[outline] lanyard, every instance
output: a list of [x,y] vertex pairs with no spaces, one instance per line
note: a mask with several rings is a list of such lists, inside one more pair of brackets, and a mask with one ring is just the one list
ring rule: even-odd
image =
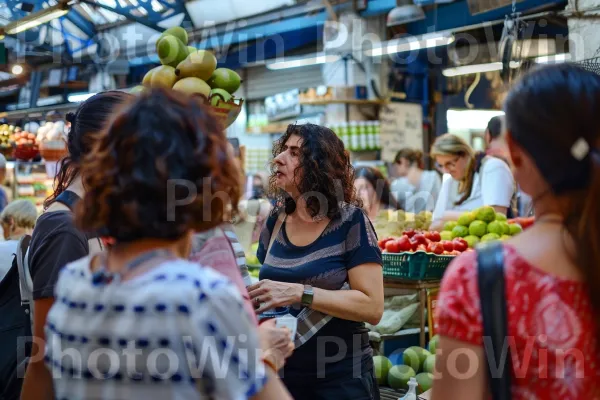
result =
[[120,281],[122,276],[130,272],[136,268],[155,258],[172,258],[173,254],[171,251],[163,249],[158,249],[156,250],[152,250],[141,254],[126,264],[122,272],[111,272],[106,269],[106,253],[102,253],[102,263],[98,270],[93,273],[92,278],[92,285],[101,285],[110,283],[114,280]]

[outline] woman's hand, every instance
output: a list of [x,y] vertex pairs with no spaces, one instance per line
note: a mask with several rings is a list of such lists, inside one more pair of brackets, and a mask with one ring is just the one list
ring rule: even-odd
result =
[[275,319],[271,319],[259,325],[259,337],[264,356],[267,359],[276,366],[279,371],[284,365],[286,360],[293,352],[295,347],[291,337],[290,336],[291,332],[286,328],[277,328]]
[[257,314],[279,307],[289,306],[290,305],[300,303],[304,290],[303,284],[278,282],[265,279],[247,288],[254,305]]

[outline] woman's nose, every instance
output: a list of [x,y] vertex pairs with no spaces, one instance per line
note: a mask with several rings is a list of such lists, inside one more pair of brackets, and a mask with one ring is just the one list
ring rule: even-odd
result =
[[275,164],[277,164],[279,166],[283,165],[283,154],[285,153],[281,153],[275,157],[274,160]]

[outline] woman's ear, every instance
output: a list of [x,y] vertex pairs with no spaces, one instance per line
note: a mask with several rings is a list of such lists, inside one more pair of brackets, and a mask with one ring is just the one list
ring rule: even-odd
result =
[[505,134],[505,139],[512,163],[514,167],[518,167],[522,165],[522,161],[521,152],[519,145],[513,139],[511,131],[507,130]]

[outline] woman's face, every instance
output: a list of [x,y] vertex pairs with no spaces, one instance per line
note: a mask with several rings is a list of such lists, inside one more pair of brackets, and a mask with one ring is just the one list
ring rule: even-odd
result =
[[2,220],[4,221],[0,221],[0,224],[3,230],[3,236],[5,240],[9,240],[11,231],[12,229],[12,221],[6,221]]
[[467,172],[469,160],[468,156],[452,155],[440,155],[435,157],[437,165],[443,172],[451,175],[453,179],[457,180],[461,180],[465,178]]
[[395,170],[396,176],[400,177],[404,177],[407,176],[410,168],[410,162],[405,158],[400,158],[399,162],[395,164]]
[[285,143],[282,151],[279,155],[275,157],[274,161],[276,165],[276,186],[294,196],[298,194],[299,181],[301,178],[301,171],[295,172],[300,166],[300,149],[302,144],[302,140],[299,136],[292,134]]
[[372,204],[376,203],[376,195],[375,190],[371,184],[367,179],[361,177],[354,180],[354,187],[356,191],[358,196],[362,201],[365,209],[370,208]]

